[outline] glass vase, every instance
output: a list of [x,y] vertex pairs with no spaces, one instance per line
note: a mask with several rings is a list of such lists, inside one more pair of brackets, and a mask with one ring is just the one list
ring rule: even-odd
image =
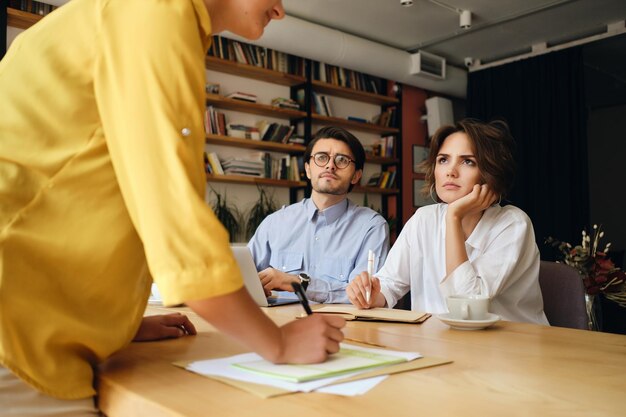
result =
[[585,300],[586,308],[588,323],[588,329],[592,331],[600,331],[599,317],[598,314],[599,300],[597,295],[593,295],[585,294]]

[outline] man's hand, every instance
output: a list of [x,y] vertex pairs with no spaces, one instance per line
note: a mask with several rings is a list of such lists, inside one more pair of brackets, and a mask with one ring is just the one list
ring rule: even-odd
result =
[[271,295],[272,290],[290,291],[293,292],[291,284],[293,282],[299,283],[300,279],[295,275],[288,274],[271,267],[269,267],[258,273],[266,295],[267,296]]
[[164,339],[178,338],[187,334],[194,335],[197,333],[195,328],[187,316],[179,313],[149,316],[144,317],[140,326],[133,340],[134,342],[147,341],[152,341]]

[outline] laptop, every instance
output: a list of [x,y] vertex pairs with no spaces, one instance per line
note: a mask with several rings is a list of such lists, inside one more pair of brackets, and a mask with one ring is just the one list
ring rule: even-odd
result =
[[237,262],[244,280],[244,284],[257,305],[261,307],[272,307],[282,305],[298,303],[299,301],[294,293],[293,298],[289,297],[276,297],[274,296],[266,297],[265,293],[258,275],[252,255],[248,247],[243,245],[232,245],[231,249]]

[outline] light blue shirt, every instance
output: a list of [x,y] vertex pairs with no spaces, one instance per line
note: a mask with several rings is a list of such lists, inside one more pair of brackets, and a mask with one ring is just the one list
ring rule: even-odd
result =
[[307,296],[310,300],[327,303],[350,303],[345,291],[348,284],[356,275],[367,270],[368,251],[373,249],[375,256],[374,272],[385,262],[389,247],[389,238],[388,225],[383,217],[369,208],[358,206],[346,199],[322,211],[318,210],[311,199],[303,199],[302,201],[282,208],[269,216],[263,221],[248,244],[253,256],[258,272],[270,267],[291,274],[306,273],[312,278],[307,290]]

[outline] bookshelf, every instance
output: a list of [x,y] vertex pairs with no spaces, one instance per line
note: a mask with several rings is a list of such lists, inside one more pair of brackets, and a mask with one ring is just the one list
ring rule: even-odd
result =
[[21,29],[26,29],[36,23],[43,18],[43,16],[36,14],[16,9],[7,6],[7,25]]
[[264,185],[277,187],[296,188],[302,188],[306,186],[306,182],[300,181],[282,180],[240,175],[221,175],[207,174],[207,181],[213,182],[226,183],[256,185]]
[[206,138],[206,143],[216,145],[222,145],[267,151],[280,152],[290,154],[300,154],[305,152],[306,146],[295,144],[286,144],[264,141],[246,139],[236,138],[228,136],[208,134]]
[[265,104],[254,103],[241,100],[227,98],[216,94],[207,94],[206,98],[206,102],[208,105],[212,105],[220,109],[237,111],[257,115],[291,120],[296,119],[301,119],[307,117],[305,112],[288,109],[277,108],[277,107]]
[[[231,49],[229,59],[208,55],[205,59],[206,70],[289,88],[291,98],[295,100],[297,89],[307,89],[307,98],[313,92],[356,102],[372,104],[382,109],[401,106],[401,102],[398,98],[370,91],[364,91],[330,82],[321,81],[313,78],[311,69],[312,61],[297,57],[273,55],[273,51],[267,50],[266,62],[259,66],[236,61],[242,56],[235,57]],[[306,143],[310,140],[313,125],[332,125],[342,127],[348,130],[380,136],[392,135],[396,138],[395,147],[396,155],[383,157],[367,154],[366,164],[379,166],[383,169],[390,167],[398,169],[395,188],[383,188],[360,185],[354,187],[353,192],[381,195],[383,213],[400,219],[399,212],[400,203],[393,213],[388,213],[387,199],[400,199],[398,188],[401,179],[398,168],[401,161],[397,153],[400,148],[401,129],[368,122],[364,123],[339,117],[326,116],[313,112],[310,104],[301,110],[280,108],[267,104],[255,103],[232,99],[216,94],[206,93],[206,105],[218,109],[275,119],[285,120],[292,125],[304,124],[304,135]],[[276,153],[291,156],[302,156],[306,148],[304,145],[283,143],[237,138],[223,135],[206,134],[206,145],[237,150],[250,150]],[[240,175],[224,175],[206,174],[207,182],[212,183],[234,184],[245,187],[262,185],[289,190],[289,199],[292,203],[296,201],[297,192],[307,187],[306,181],[264,178]],[[26,30],[44,16],[7,7],[7,25]],[[274,64],[279,64],[282,59],[289,60],[286,66],[279,70],[266,67],[271,54]],[[257,58],[249,56],[249,50],[243,59],[251,62]],[[363,178],[362,184],[367,183],[367,178]],[[236,187],[233,192],[238,192]]]
[[[322,64],[316,62],[309,72],[310,81],[308,84],[312,93],[324,95],[360,103],[366,103],[380,107],[381,114],[389,108],[394,108],[395,113],[395,126],[356,121],[345,118],[324,116],[310,111],[311,123],[335,125],[353,131],[362,132],[380,137],[393,136],[394,143],[392,155],[381,156],[370,153],[366,154],[366,166],[378,165],[375,171],[386,171],[395,171],[394,177],[395,184],[390,188],[378,186],[367,186],[369,179],[365,172],[360,185],[354,187],[351,193],[362,193],[368,195],[380,195],[382,212],[385,217],[401,219],[401,196],[399,191],[401,182],[401,163],[398,152],[401,147],[401,129],[394,127],[401,126],[400,114],[401,99],[379,93],[386,90],[386,82],[376,87],[376,92],[366,90],[368,80],[358,80],[359,76],[356,72]],[[384,174],[388,177],[392,174]],[[347,84],[353,85],[348,88]],[[311,108],[315,107],[312,103]]]

